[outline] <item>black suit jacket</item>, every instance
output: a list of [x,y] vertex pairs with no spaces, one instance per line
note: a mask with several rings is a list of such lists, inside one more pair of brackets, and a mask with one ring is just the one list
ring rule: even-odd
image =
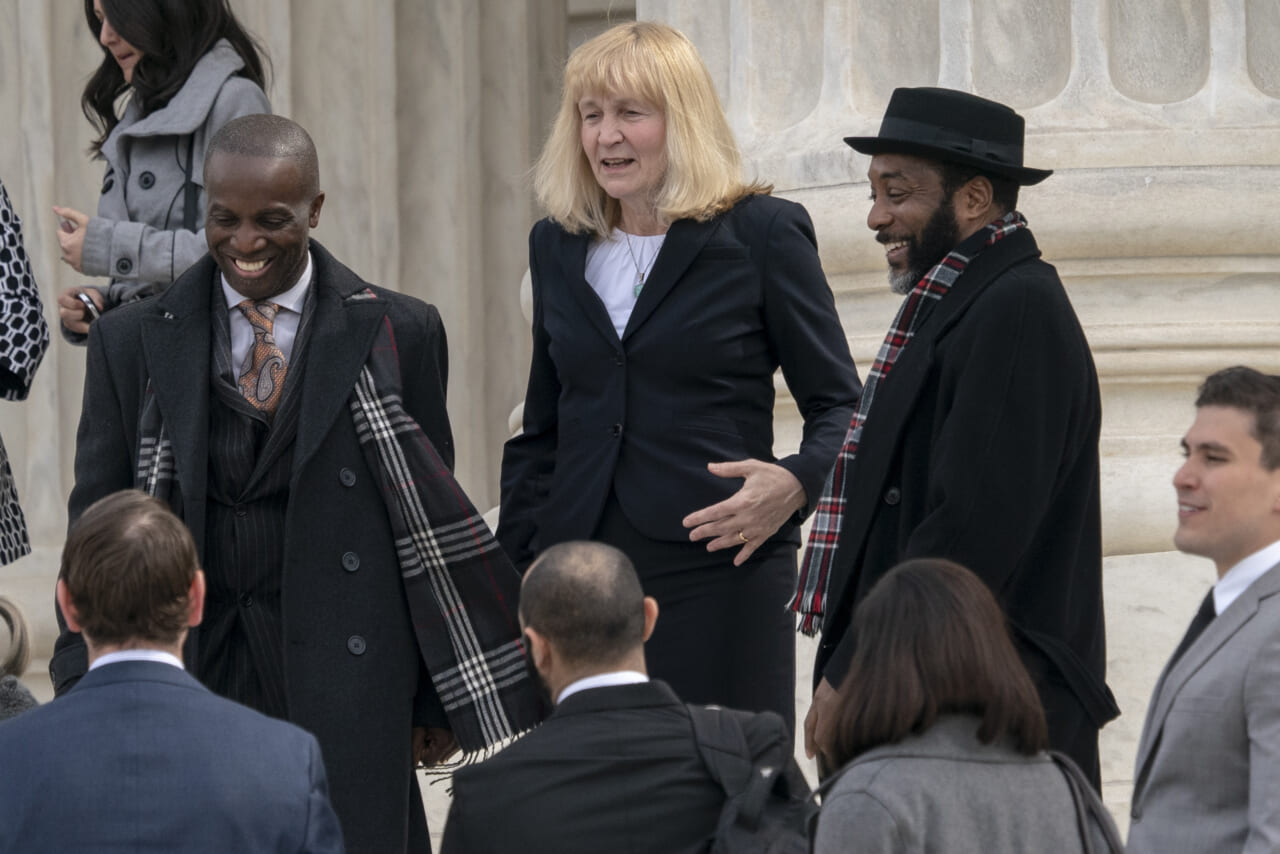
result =
[[[502,469],[502,503],[498,539],[515,562],[522,565],[551,544],[593,535],[611,486],[633,526],[648,536],[667,541],[687,541],[683,516],[733,495],[742,481],[718,478],[707,471],[707,462],[753,458],[773,462],[774,372],[779,366],[805,420],[800,452],[777,461],[797,477],[813,506],[846,432],[861,387],[818,256],[811,221],[802,206],[769,196],[755,195],[708,222],[674,222],[621,338],[584,275],[589,236],[570,234],[547,219],[535,225],[530,237],[530,262],[533,281],[533,355],[523,417],[524,432],[506,443]],[[774,536],[795,540],[799,516]]]
[[325,771],[315,739],[295,726],[266,717],[207,691],[191,676],[169,664],[145,661],[123,661],[92,670],[67,695],[0,725],[0,852],[142,851],[203,852],[213,851],[342,852],[344,841],[327,797]]
[[[567,697],[544,723],[488,761],[454,772],[454,795],[442,847],[443,854],[481,854],[507,852],[527,854],[597,854],[601,852],[662,852],[668,854],[705,851],[725,800],[724,790],[711,778],[700,757],[686,707],[664,683],[656,682],[590,689]],[[777,715],[733,712],[740,720],[753,756],[772,751],[789,758],[792,738]]]
[[[333,799],[351,851],[389,852],[404,849],[412,780],[409,745],[415,706],[426,707],[435,695],[422,667],[381,491],[365,462],[347,404],[380,324],[391,323],[403,380],[404,404],[450,466],[454,455],[445,404],[447,354],[444,330],[436,309],[414,298],[370,286],[313,241],[315,310],[306,348],[286,521],[282,591],[285,692],[289,719],[318,736],[330,774]],[[74,487],[68,506],[71,521],[96,499],[134,485],[139,416],[147,389],[156,394],[173,447],[182,515],[202,556],[210,545],[205,531],[210,400],[211,289],[218,287],[214,262],[207,255],[160,296],[116,309],[95,323],[89,338],[84,401],[77,438]],[[84,649],[78,634],[63,631],[50,669],[56,689],[63,690],[85,669]],[[378,299],[346,299],[369,288]],[[197,628],[187,646],[200,640]]]
[[1087,342],[1055,269],[1042,261],[1032,233],[1022,229],[981,252],[932,311],[876,393],[845,488],[846,509],[830,581],[828,608],[814,674],[838,687],[854,652],[847,633],[852,612],[874,583],[899,561],[914,557],[946,557],[969,567],[988,584],[1010,619],[1018,648],[1046,702],[1052,738],[1057,720],[1082,718],[1095,729],[1119,713],[1105,683],[1105,643],[1102,598],[1098,444],[1101,412],[1097,377]]

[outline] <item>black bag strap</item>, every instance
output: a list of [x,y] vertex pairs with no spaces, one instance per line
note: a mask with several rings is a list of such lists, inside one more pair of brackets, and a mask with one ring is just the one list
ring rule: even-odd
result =
[[196,211],[198,195],[198,185],[192,180],[193,168],[194,132],[188,136],[186,161],[184,173],[185,178],[184,189],[183,228],[188,231],[196,232]]
[[[1047,751],[1066,779],[1074,804],[1078,827],[1085,854],[1119,854],[1124,848],[1112,821],[1083,773],[1069,757],[1057,751]],[[1096,826],[1101,830],[1106,840],[1107,852],[1099,852],[1093,842],[1092,826]]]
[[720,708],[686,704],[700,756],[714,780],[724,789],[728,797],[733,797],[744,791],[751,775],[752,760],[744,732],[737,719]]

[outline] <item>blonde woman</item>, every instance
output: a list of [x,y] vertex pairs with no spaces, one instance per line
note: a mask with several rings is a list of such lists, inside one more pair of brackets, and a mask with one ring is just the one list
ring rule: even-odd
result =
[[[568,60],[560,110],[535,171],[535,190],[546,215],[529,237],[533,293],[533,353],[521,435],[506,443],[498,539],[520,567],[551,545],[576,538],[606,541],[627,553],[662,612],[645,652],[650,672],[688,701],[776,711],[794,723],[794,645],[792,617],[785,609],[794,579],[799,524],[817,499],[848,426],[861,387],[817,253],[812,224],[802,206],[771,197],[767,186],[743,180],[740,156],[704,63],[691,43],[675,29],[649,21],[619,25],[579,47]],[[799,452],[777,460],[773,454],[774,373],[780,367],[805,422]]]

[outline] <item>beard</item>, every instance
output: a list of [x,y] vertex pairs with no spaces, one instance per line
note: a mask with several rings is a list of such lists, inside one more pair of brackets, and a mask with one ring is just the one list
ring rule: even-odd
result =
[[[959,243],[959,227],[954,210],[949,204],[940,203],[918,236],[909,237],[907,268],[899,273],[890,270],[889,275],[890,288],[893,293],[903,295],[909,294],[916,284]],[[884,239],[878,238],[883,244],[900,238]]]

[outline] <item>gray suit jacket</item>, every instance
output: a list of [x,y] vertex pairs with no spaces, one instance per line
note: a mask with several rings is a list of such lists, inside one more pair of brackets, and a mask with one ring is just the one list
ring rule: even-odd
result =
[[1271,852],[1280,850],[1280,595],[1280,568],[1278,564],[1257,580],[1211,623],[1171,668],[1166,667],[1155,688],[1137,753],[1128,847],[1135,854],[1200,854],[1204,852]]
[[[1066,776],[1047,753],[1024,756],[1005,743],[983,744],[975,737],[981,720],[968,716],[943,716],[923,734],[872,749],[852,760],[823,801],[813,847],[814,854],[843,854],[847,852],[900,852],[904,854],[1021,854],[1034,851],[1073,854],[1084,851],[1075,804]],[[1119,852],[1119,839],[1110,818],[1095,800],[1096,814],[1107,826],[1092,821],[1089,830],[1095,853]],[[1084,796],[1095,798],[1090,789]]]
[[261,852],[342,854],[344,842],[328,799],[325,773],[316,739],[294,726],[268,718],[211,693],[185,672],[165,663],[127,660],[90,671],[68,694],[0,725],[0,854],[85,851]]

